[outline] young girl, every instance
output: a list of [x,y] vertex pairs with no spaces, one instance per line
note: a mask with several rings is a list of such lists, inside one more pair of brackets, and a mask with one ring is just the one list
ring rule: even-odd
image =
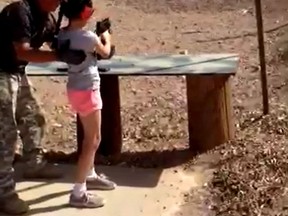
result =
[[[83,30],[94,11],[93,9],[92,0],[68,0],[62,6],[64,16],[69,19],[69,24],[59,32],[58,39],[58,48],[65,44],[69,43],[72,49],[84,50],[87,56],[85,61],[78,65],[69,65],[68,72],[67,92],[68,100],[72,107],[79,115],[83,125],[84,133],[83,149],[77,165],[75,185],[71,194],[69,202],[71,206],[78,207],[96,208],[104,205],[104,200],[100,197],[87,193],[87,187],[90,189],[102,189],[111,190],[115,188],[116,184],[110,181],[105,177],[97,175],[94,169],[94,158],[100,142],[100,135],[102,102],[99,89],[100,87],[100,79],[97,66],[97,61],[95,53],[99,54],[105,58],[110,54],[111,40],[109,32],[105,32],[99,37],[91,31]],[[105,45],[100,41],[105,40]]]

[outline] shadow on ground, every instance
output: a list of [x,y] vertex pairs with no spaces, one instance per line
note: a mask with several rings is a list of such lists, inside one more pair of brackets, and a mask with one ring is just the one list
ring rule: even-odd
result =
[[[119,187],[114,191],[90,191],[105,197],[109,202],[107,208],[103,208],[96,210],[81,210],[83,214],[93,215],[96,213],[105,216],[117,214],[118,207],[119,215],[140,215],[143,208],[146,213],[145,215],[163,215],[160,212],[164,211],[163,206],[171,207],[174,202],[174,209],[181,201],[183,192],[189,190],[191,182],[197,182],[193,177],[184,177],[185,174],[180,170],[175,168],[170,169],[156,168],[141,168],[119,165],[117,166],[97,166],[97,172],[105,174],[115,181]],[[75,165],[63,164],[58,165],[64,175],[63,178],[54,180],[28,180],[22,178],[22,171],[26,168],[24,163],[17,163],[15,166],[15,178],[17,181],[17,191],[20,195],[31,207],[31,209],[28,215],[61,215],[65,214],[70,215],[77,215],[80,210],[73,209],[67,205],[69,194],[73,186],[73,178],[75,171]],[[122,201],[126,197],[130,197],[128,202]],[[115,209],[115,204],[119,205]],[[149,205],[149,209],[145,208]]]
[[[157,186],[160,177],[162,173],[162,169],[146,169],[129,167],[115,166],[100,166],[96,167],[97,173],[102,173],[106,175],[111,179],[116,182],[118,186],[127,187],[139,187],[152,188]],[[41,182],[42,184],[34,187],[41,187],[41,185],[46,186],[47,184],[60,183],[74,183],[73,177],[75,172],[75,165],[58,165],[63,174],[63,178],[58,179],[54,180],[44,180],[45,182],[44,184],[42,180],[32,179],[29,181],[36,182]],[[16,175],[17,182],[24,182],[28,180],[22,178],[21,171],[19,170],[25,170],[25,164],[17,164],[16,169],[17,170]],[[30,187],[25,189],[20,189],[23,191],[31,189]]]
[[[182,165],[193,159],[196,154],[192,152],[188,149],[175,149],[171,150],[162,150],[156,151],[156,150],[141,152],[124,152],[116,158],[114,157],[106,157],[101,155],[97,155],[95,163],[98,165],[103,165],[112,166],[110,165],[123,166],[145,168],[169,168]],[[75,152],[66,154],[65,152],[59,151],[55,151],[51,150],[46,153],[45,156],[48,161],[52,163],[69,164],[75,164],[77,161],[77,153]],[[22,162],[22,157],[18,154],[15,159],[15,163]]]
[[[108,199],[109,203],[106,208],[93,211],[87,211],[88,215],[97,213],[102,216],[118,214],[115,209],[115,203],[121,203],[121,212],[124,208],[128,210],[118,215],[142,215],[142,208],[147,210],[145,215],[162,215],[158,209],[169,208],[169,212],[177,210],[183,199],[183,193],[189,191],[191,187],[198,187],[202,185],[206,182],[208,175],[210,175],[214,168],[214,162],[217,162],[216,158],[211,158],[210,155],[197,157],[197,163],[190,164],[186,162],[193,160],[193,154],[188,150],[178,150],[169,151],[160,151],[125,153],[122,154],[117,164],[106,166],[99,165],[95,167],[99,173],[103,173],[118,184],[118,189],[114,191],[94,191]],[[26,180],[22,178],[22,171],[26,168],[24,163],[19,162],[15,164],[15,178],[17,181],[17,191],[23,199],[32,207],[28,215],[77,215],[79,210],[71,209],[67,204],[68,198],[73,185],[73,178],[75,171],[75,164],[63,163],[64,159],[61,164],[57,164],[64,174],[63,178],[54,180]],[[190,165],[185,169],[185,173],[176,167],[184,164]],[[124,197],[134,197],[127,203],[122,203]],[[87,210],[81,210],[85,215]],[[145,209],[148,205],[150,210]],[[145,163],[149,161],[149,166]]]
[[[69,197],[70,190],[65,190],[65,187],[60,187],[61,190],[56,192],[52,193],[54,191],[47,191],[46,187],[56,187],[56,183],[58,185],[62,183],[67,184],[71,184],[71,189],[73,184],[73,178],[75,171],[75,165],[68,165],[60,164],[59,167],[62,171],[64,176],[60,179],[52,180],[43,180],[31,179],[29,185],[30,186],[26,185],[27,180],[22,178],[22,170],[25,170],[25,164],[17,163],[15,167],[16,171],[16,175],[17,183],[21,184],[21,188],[16,191],[19,193],[32,193],[33,190],[40,191],[44,194],[40,194],[37,198],[33,198],[29,200],[24,200],[31,206],[36,206],[54,199],[58,199],[63,196]],[[116,182],[118,186],[122,187],[143,188],[152,188],[156,187],[159,181],[160,177],[162,173],[162,169],[147,169],[131,167],[115,166],[100,166],[96,168],[98,173],[103,173],[111,179]],[[50,206],[40,207],[31,209],[27,215],[36,215],[42,213],[53,212],[62,210],[66,208],[71,208],[66,204],[61,204],[57,205],[54,204]],[[23,183],[26,186],[22,186]]]
[[[191,151],[187,150],[174,150],[170,151],[165,151],[134,152],[125,152],[118,158],[117,163],[111,164],[108,167],[109,161],[107,158],[101,157],[97,163],[96,168],[97,172],[104,174],[117,183],[117,185],[127,187],[145,187],[151,188],[157,186],[160,177],[162,173],[163,169],[173,168],[184,164],[193,158]],[[48,185],[49,182],[66,183],[73,183],[73,177],[75,169],[76,157],[75,153],[67,155],[60,153],[54,155],[51,153],[47,153],[48,160],[52,163],[59,164],[59,168],[62,170],[64,177],[60,179],[50,181],[46,181]],[[25,164],[18,161],[15,165],[16,174],[15,175],[18,182],[26,182],[22,177],[22,171],[25,170]],[[38,180],[36,179],[32,181],[38,182]],[[36,186],[41,188],[41,185]]]

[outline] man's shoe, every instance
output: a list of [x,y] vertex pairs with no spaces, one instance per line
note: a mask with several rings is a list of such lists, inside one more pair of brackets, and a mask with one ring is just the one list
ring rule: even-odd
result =
[[61,171],[59,167],[53,164],[45,163],[44,165],[42,164],[36,165],[35,167],[27,169],[23,174],[23,177],[27,179],[53,179],[60,178],[63,176],[63,172]]
[[20,199],[18,195],[16,194],[14,194],[6,198],[1,198],[0,201],[0,212],[10,215],[21,215],[26,213],[29,211],[29,207],[27,203],[24,200]]

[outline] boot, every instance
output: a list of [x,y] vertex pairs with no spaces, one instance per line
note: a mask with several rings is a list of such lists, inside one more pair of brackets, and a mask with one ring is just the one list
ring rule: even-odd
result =
[[29,179],[53,179],[60,178],[63,176],[62,172],[59,167],[53,164],[51,164],[43,162],[43,163],[35,165],[36,166],[30,167],[29,165],[29,168],[24,171],[23,176],[24,178]]
[[47,162],[44,157],[44,154],[42,149],[36,149],[32,151],[25,154],[27,167],[23,174],[23,177],[29,179],[51,179],[60,178],[62,177],[62,173],[60,169],[56,165],[47,163]]
[[1,216],[1,212],[10,215],[21,215],[26,213],[29,211],[29,207],[27,203],[18,196],[18,194],[14,194],[5,198],[1,198],[0,201],[0,214]]

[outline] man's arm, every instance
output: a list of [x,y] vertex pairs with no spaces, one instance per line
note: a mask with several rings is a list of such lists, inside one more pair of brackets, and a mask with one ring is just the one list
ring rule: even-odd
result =
[[14,42],[14,46],[17,56],[18,59],[30,62],[34,62],[38,63],[45,62],[57,61],[58,59],[56,53],[56,52],[50,50],[34,49],[30,48],[30,44],[26,42]]
[[30,44],[31,34],[31,24],[29,18],[29,11],[25,8],[20,5],[17,6],[19,7],[14,7],[11,11],[9,17],[10,24],[12,27],[12,37],[15,51],[18,59],[21,60],[31,62],[37,62],[37,63],[53,61],[57,60],[57,56],[55,52],[47,50],[40,50],[31,48]]

